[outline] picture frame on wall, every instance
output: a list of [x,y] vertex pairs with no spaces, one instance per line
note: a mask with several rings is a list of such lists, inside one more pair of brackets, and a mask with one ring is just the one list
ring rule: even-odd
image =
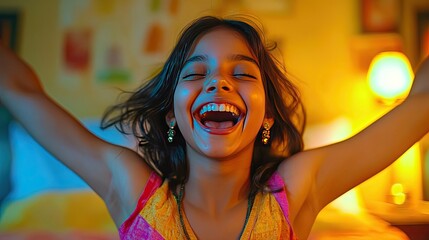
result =
[[[0,9],[0,39],[3,44],[11,49],[16,52],[18,51],[19,16],[19,10],[8,10],[10,9],[4,10]],[[0,104],[0,129],[4,129],[11,117],[9,112]]]
[[417,12],[417,45],[417,55],[419,58],[419,62],[425,58],[427,56],[429,56],[429,9],[426,10]]
[[397,32],[400,30],[400,26],[402,18],[402,0],[361,0],[361,22],[362,32],[367,33],[378,33]]
[[18,40],[19,26],[19,11],[17,10],[1,10],[0,8],[0,38],[3,44],[15,51],[18,51],[18,44],[19,38]]

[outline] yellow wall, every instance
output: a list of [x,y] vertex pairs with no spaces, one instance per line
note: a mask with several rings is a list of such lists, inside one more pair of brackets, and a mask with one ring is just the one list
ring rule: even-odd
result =
[[[373,99],[369,94],[364,80],[365,73],[357,69],[353,54],[351,50],[351,41],[361,35],[359,21],[359,0],[340,1],[336,0],[319,1],[305,0],[294,1],[290,0],[290,5],[284,13],[249,12],[257,15],[264,26],[268,37],[279,42],[286,65],[293,79],[298,80],[301,87],[308,112],[310,124],[330,121],[340,116],[345,116],[354,120],[356,125],[361,125],[372,119],[379,114],[379,108],[373,105]],[[20,36],[20,53],[36,70],[43,82],[47,90],[53,97],[78,117],[100,116],[104,108],[116,100],[117,91],[105,86],[96,86],[89,84],[82,84],[76,87],[66,86],[59,81],[60,68],[61,40],[59,22],[59,0],[40,0],[36,1],[16,0],[1,0],[0,8],[17,7],[23,14]],[[174,22],[176,34],[190,20],[201,15],[217,12],[224,6],[221,14],[225,15],[248,9],[241,7],[227,5],[221,0],[202,1],[192,0],[179,0],[180,4],[179,13]],[[404,2],[404,19],[401,27],[406,52],[413,62],[415,58],[413,14],[415,8],[429,5],[426,0],[413,0]],[[168,41],[171,46],[176,40],[172,38]],[[145,75],[138,78],[143,80]]]

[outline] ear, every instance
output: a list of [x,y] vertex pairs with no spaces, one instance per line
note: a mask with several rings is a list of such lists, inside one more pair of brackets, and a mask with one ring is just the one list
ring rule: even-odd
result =
[[270,129],[273,125],[275,121],[274,122],[274,118],[270,117],[269,117],[266,115],[265,114],[264,120],[262,124],[261,128],[264,128],[265,122],[266,124],[267,122]]
[[167,124],[169,127],[174,126],[176,125],[176,121],[175,116],[173,111],[171,111],[173,110],[169,111],[166,115],[165,119]]

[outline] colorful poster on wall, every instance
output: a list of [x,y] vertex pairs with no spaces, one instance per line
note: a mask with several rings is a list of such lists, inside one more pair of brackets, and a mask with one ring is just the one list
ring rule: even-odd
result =
[[65,84],[70,85],[93,83],[97,84],[129,84],[143,79],[153,71],[153,67],[164,61],[169,50],[168,43],[173,38],[171,29],[174,17],[177,13],[179,6],[179,0],[147,0],[139,1],[127,0],[123,1],[117,0],[77,0],[73,1],[61,0],[60,5],[60,13],[63,51],[62,56],[62,67],[61,78]]
[[361,14],[362,32],[396,32],[399,30],[402,14],[402,0],[361,0]]
[[420,59],[424,59],[427,56],[429,56],[429,11],[421,11],[417,13],[417,19],[418,37],[417,35],[418,43],[418,56],[420,57],[419,61],[420,63]]
[[99,68],[96,73],[96,78],[97,82],[102,83],[128,83],[131,79],[131,71],[125,66],[124,59],[124,54],[122,48],[118,45],[113,44],[109,47],[103,51],[104,57],[101,57],[102,62]]
[[64,66],[70,71],[77,72],[85,72],[89,70],[91,61],[92,53],[92,33],[91,29],[85,28],[79,29],[69,29],[64,31],[64,36],[62,53]]
[[0,38],[3,44],[6,46],[10,47],[12,50],[17,51],[18,45],[18,32],[19,16],[19,12],[16,10],[0,10]]

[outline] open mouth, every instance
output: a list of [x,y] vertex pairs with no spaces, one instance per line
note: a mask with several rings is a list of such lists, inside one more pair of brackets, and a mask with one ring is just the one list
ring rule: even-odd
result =
[[241,112],[237,107],[231,104],[227,103],[209,103],[202,106],[198,114],[198,118],[202,125],[208,128],[221,129],[227,129],[232,127],[236,125],[240,120]]

